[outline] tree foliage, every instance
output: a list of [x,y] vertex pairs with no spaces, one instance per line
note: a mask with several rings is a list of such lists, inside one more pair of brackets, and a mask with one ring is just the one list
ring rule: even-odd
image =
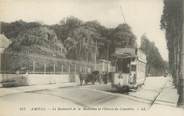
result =
[[108,38],[107,38],[110,42],[110,53],[111,57],[112,55],[117,47],[122,48],[126,47],[135,48],[137,47],[136,41],[136,37],[132,31],[130,26],[127,24],[119,24],[116,28],[112,28],[107,30],[107,32]]
[[[14,49],[20,52],[24,47],[31,50],[33,46],[42,46],[40,52],[50,51],[54,51],[50,49],[52,49],[59,44],[63,45],[66,49],[66,57],[70,59],[83,60],[93,62],[95,58],[95,52],[97,52],[97,59],[103,58],[104,59],[109,59],[113,53],[115,48],[117,47],[136,47],[136,38],[128,24],[121,24],[114,28],[108,28],[102,25],[97,21],[89,21],[85,22],[75,17],[71,16],[61,20],[59,24],[51,25],[45,25],[35,22],[30,22],[30,23],[22,21],[22,20],[10,23],[3,23],[2,30],[5,35],[13,40],[12,45],[9,47],[13,50]],[[47,40],[48,38],[52,38],[52,40]],[[120,46],[119,43],[124,43]]]
[[127,24],[119,24],[121,25],[117,25],[119,26],[115,28],[113,34],[113,42],[115,46],[124,47],[136,47],[135,42],[136,38],[134,34],[133,34],[129,25]]
[[65,18],[60,21],[60,23],[55,25],[49,26],[50,27],[54,30],[58,37],[58,39],[62,41],[63,43],[65,39],[67,39],[68,36],[70,32],[71,32],[82,25],[84,23],[79,19],[75,17],[71,16],[66,18]]
[[65,45],[68,51],[67,55],[68,57],[68,58],[80,60],[90,61],[94,61],[95,46],[95,42],[94,41],[99,38],[99,37],[98,33],[96,33],[89,29],[83,26],[82,26],[78,28],[77,28],[69,34],[69,37],[64,41],[64,45]]
[[149,40],[146,36],[147,35],[143,35],[141,38],[141,44],[140,49],[146,54],[147,60],[147,73],[154,75],[161,75],[165,72],[166,68],[166,64],[164,60],[162,58],[157,47],[154,45],[156,44],[150,41]]
[[1,25],[2,30],[0,30],[4,33],[2,34],[5,34],[7,38],[12,39],[16,38],[19,33],[28,29],[31,29],[32,28],[41,26],[41,24],[37,22],[32,22],[28,23],[21,20],[16,21],[11,23],[8,23],[2,22]]
[[167,48],[168,46],[169,54],[169,64],[170,70],[174,79],[175,84],[177,84],[176,79],[178,77],[179,73],[179,69],[180,59],[181,61],[179,53],[181,48],[182,29],[182,25],[183,16],[181,15],[183,11],[182,10],[182,0],[164,0],[164,7],[162,17],[160,23],[161,21],[161,29],[165,30],[166,34]]
[[40,26],[42,27],[37,27],[33,28],[20,32],[13,42],[9,47],[7,50],[7,52],[25,53],[34,54],[40,54],[44,55],[57,56],[64,57],[65,55],[62,50],[64,49],[64,48],[62,44],[63,43],[59,43],[56,35],[54,31],[50,29],[46,28],[48,27],[44,27]]

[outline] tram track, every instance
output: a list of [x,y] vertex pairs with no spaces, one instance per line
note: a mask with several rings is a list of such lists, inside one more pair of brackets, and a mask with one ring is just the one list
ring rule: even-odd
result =
[[[108,90],[110,91],[104,90],[106,85],[93,85],[92,84],[93,88],[90,88],[90,84],[89,86],[78,86],[66,88],[55,88],[40,90],[30,91],[8,96],[4,96],[4,98],[11,98],[11,96],[18,96],[17,98],[21,97],[30,96],[30,97],[27,98],[34,101],[34,97],[32,99],[31,96],[35,96],[41,97],[46,96],[40,103],[46,103],[47,105],[52,104],[52,105],[57,104],[58,106],[67,107],[72,107],[89,108],[104,107],[111,108],[115,107],[124,108],[133,108],[135,109],[144,108],[148,111],[155,103],[163,105],[164,104],[161,103],[165,101],[157,101],[158,96],[159,96],[162,91],[166,84],[165,84],[163,88],[161,89],[160,89],[159,93],[155,94],[156,95],[154,99],[149,99],[145,97],[133,96],[127,93],[121,93]],[[47,99],[45,98],[50,98],[49,104],[47,104]],[[101,89],[104,89],[102,90],[98,90],[100,86],[105,87]],[[148,89],[144,89],[147,91],[156,92]],[[98,88],[98,89],[95,89],[95,86]],[[55,102],[50,102],[50,101],[54,101]],[[166,103],[169,104],[173,104],[171,103]],[[110,87],[107,88],[110,89]],[[61,104],[66,104],[64,105]]]
[[[57,89],[50,90],[44,91],[46,90],[34,92],[32,93],[37,94],[43,94],[52,96],[61,98],[62,99],[63,99],[73,102],[73,103],[82,107],[93,107],[101,105],[103,106],[103,102],[104,103],[111,101],[112,101],[118,98],[118,99],[120,98],[125,100],[126,101],[130,101],[134,103],[136,105],[138,103],[146,104],[147,107],[149,104],[148,110],[151,106],[150,105],[152,102],[152,100],[140,98],[136,97],[123,94],[119,93],[113,93],[105,91],[98,90],[86,88],[81,87],[76,89],[79,91],[85,91],[95,94],[94,98],[95,97],[96,97],[94,100],[88,99],[92,101],[90,102],[84,103],[85,100],[81,99],[83,98],[78,99],[74,98],[78,96],[70,96],[68,97],[67,95],[63,95],[61,92],[59,95],[59,91],[55,90]],[[89,97],[86,94],[88,93],[81,93],[84,94],[80,96],[84,96]],[[101,97],[97,97],[96,96],[100,96],[98,95],[104,95]],[[70,89],[72,88],[68,88],[66,89]],[[123,101],[122,104],[124,104]],[[132,105],[131,103],[130,105]],[[62,93],[62,90],[61,91]],[[53,92],[54,91],[56,92]]]
[[[151,100],[139,97],[133,96],[127,94],[119,93],[116,92],[116,93],[109,91],[103,91],[95,89],[89,89],[87,90],[94,91],[106,94],[115,96],[120,97],[122,97],[128,99],[138,102],[145,103],[150,103],[151,101]],[[88,88],[84,88],[82,89],[86,89]]]
[[[70,101],[75,104],[82,107],[90,107],[86,105],[81,103],[69,98],[60,96],[55,94],[48,93],[44,93],[34,92],[34,94],[39,94],[52,96],[60,98],[66,100]],[[44,90],[43,89],[43,91],[44,91]]]
[[[147,97],[142,98],[144,97],[135,96],[130,94],[117,92],[117,91],[115,92],[111,90],[106,91],[108,90],[100,90],[96,89],[92,88],[94,89],[89,89],[89,86],[88,88],[84,88],[82,89],[94,90],[92,91],[104,92],[102,93],[118,96],[123,97],[134,101],[139,102],[150,104],[150,109],[154,103],[155,105],[155,102],[159,102],[157,99],[163,90],[166,86],[168,82],[169,81],[166,81],[163,86],[163,87],[158,90],[150,89],[145,89],[144,87],[144,91],[154,92],[156,95],[155,94],[154,99],[146,98]],[[163,102],[165,101],[160,101]],[[165,103],[167,102],[166,100]]]
[[[101,107],[105,106],[112,107],[114,105],[118,107],[131,107],[129,108],[136,107],[146,107],[146,109],[150,109],[155,103],[159,104],[165,101],[158,101],[157,99],[165,87],[167,83],[165,82],[166,83],[162,83],[162,85],[153,87],[152,89],[152,86],[148,86],[144,87],[137,91],[126,92],[124,93],[119,92],[116,90],[112,89],[110,85],[103,84],[101,85],[91,85],[81,86],[77,86],[62,88],[51,88],[39,90],[25,91],[21,93],[18,93],[14,95],[10,95],[9,97],[13,96],[19,96],[26,94],[29,96],[40,96],[47,95],[52,99],[57,99],[57,97],[59,101],[64,101],[65,104],[70,103],[74,105],[74,106],[85,107],[92,107],[92,108],[97,106]],[[2,96],[4,97],[8,97],[9,96]],[[173,104],[171,103],[166,103],[169,104]],[[31,99],[33,98],[28,98]]]

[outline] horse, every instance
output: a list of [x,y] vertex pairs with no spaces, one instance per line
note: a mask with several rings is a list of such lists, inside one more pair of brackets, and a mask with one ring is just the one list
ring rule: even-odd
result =
[[90,82],[93,84],[95,84],[95,83],[97,80],[100,84],[100,76],[98,71],[94,71],[90,73],[79,73],[80,84],[82,87],[84,81],[86,85]]
[[80,84],[82,87],[83,84],[83,82],[84,80],[86,85],[87,84],[87,80],[86,82],[88,75],[87,73],[79,73]]

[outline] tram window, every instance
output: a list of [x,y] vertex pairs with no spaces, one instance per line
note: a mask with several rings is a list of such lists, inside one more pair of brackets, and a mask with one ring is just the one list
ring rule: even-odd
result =
[[131,65],[131,71],[136,71],[136,65]]
[[135,61],[135,58],[132,58],[132,61]]
[[130,59],[121,59],[123,60],[118,60],[117,64],[117,68],[118,70],[116,71],[124,73],[129,73],[130,71]]

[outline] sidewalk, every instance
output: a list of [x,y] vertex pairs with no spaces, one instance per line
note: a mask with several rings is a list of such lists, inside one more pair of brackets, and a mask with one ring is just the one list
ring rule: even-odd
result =
[[141,89],[136,91],[137,92],[130,92],[129,95],[135,97],[145,99],[150,101],[150,103],[157,97],[160,92],[164,87],[168,80],[166,78],[162,77],[148,77],[145,82],[145,84]]
[[18,87],[4,88],[0,88],[0,98],[1,96],[5,96],[7,95],[19,93],[32,91],[36,91],[48,89],[61,88],[76,86],[80,85],[76,83],[56,83],[58,84],[53,84],[39,85],[25,86]]
[[171,110],[182,110],[179,108],[177,108],[177,104],[179,96],[177,93],[177,89],[173,86],[172,80],[169,80],[166,85],[163,89],[159,96],[157,97],[152,107],[151,106],[151,110],[160,110],[162,109],[169,110],[173,109]]

